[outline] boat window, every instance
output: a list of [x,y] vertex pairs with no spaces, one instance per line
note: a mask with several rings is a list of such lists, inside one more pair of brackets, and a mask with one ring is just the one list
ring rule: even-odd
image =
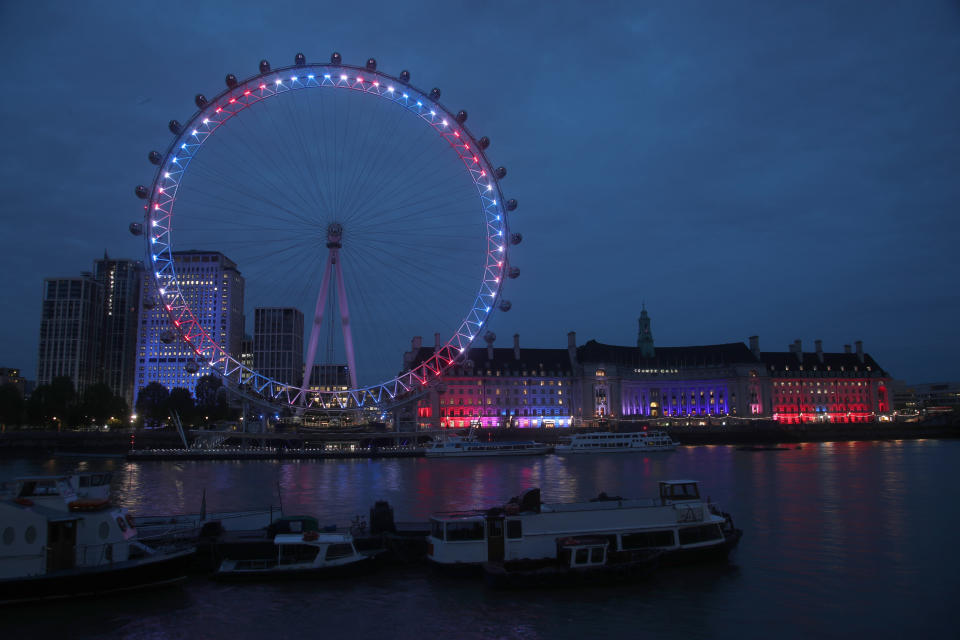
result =
[[507,520],[507,538],[513,539],[522,538],[522,521],[518,520]]
[[444,540],[443,522],[431,520],[431,536],[440,540]]
[[473,521],[471,522],[448,522],[446,527],[447,541],[484,540],[484,529],[482,521]]
[[316,557],[319,551],[319,547],[308,545],[304,545],[295,544],[291,545],[281,545],[279,560],[280,564],[295,564],[308,562],[312,562]]
[[576,551],[576,565],[585,564],[588,562],[589,554],[589,550],[585,548],[578,548]]
[[640,532],[621,535],[621,549],[626,550],[660,547],[670,547],[674,545],[674,536],[672,530],[662,530],[658,531]]
[[348,557],[352,556],[354,553],[352,545],[348,543],[343,543],[339,544],[332,544],[328,547],[325,558],[327,560]]
[[683,528],[679,530],[679,534],[680,544],[691,544],[715,540],[723,538],[719,524],[711,524],[699,526]]
[[602,564],[603,562],[604,549],[601,547],[596,547],[591,550],[590,557],[590,562],[595,563]]

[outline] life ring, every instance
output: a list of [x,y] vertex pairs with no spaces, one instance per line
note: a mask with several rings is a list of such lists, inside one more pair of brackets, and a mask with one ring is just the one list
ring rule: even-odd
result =
[[302,540],[307,541],[313,541],[317,540],[319,536],[316,531],[308,531],[303,534]]
[[127,528],[127,526],[125,522],[123,517],[119,516],[115,519],[117,523],[120,528],[121,532],[126,532]]
[[135,528],[135,524],[132,516],[128,513],[125,515],[125,519],[128,525],[131,530]]
[[13,501],[17,504],[23,506],[34,506],[34,502],[27,498],[18,498]]

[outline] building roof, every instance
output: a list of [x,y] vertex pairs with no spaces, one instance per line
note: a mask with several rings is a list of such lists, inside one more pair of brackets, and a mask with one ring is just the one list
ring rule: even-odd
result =
[[741,342],[711,345],[672,347],[656,347],[654,357],[643,357],[640,347],[609,345],[591,340],[577,348],[577,358],[580,363],[588,362],[637,367],[673,367],[718,366],[747,363],[758,363],[757,359],[747,346]]
[[[520,360],[515,359],[515,353],[513,348],[494,348],[492,361],[488,356],[488,349],[484,347],[477,347],[469,349],[467,360],[473,362],[475,371],[485,370],[514,371],[552,371],[558,374],[571,372],[572,368],[567,349],[533,348],[520,347]],[[434,347],[421,347],[414,359],[411,368],[416,367],[434,354]]]
[[822,363],[816,352],[801,352],[799,360],[796,352],[761,352],[760,357],[761,361],[769,368],[771,373],[784,372],[788,366],[790,372],[799,372],[799,368],[802,364],[804,371],[813,371],[816,366],[816,371],[824,371],[830,366],[830,373],[858,371],[865,371],[866,367],[870,367],[870,372],[882,376],[888,375],[869,354],[864,353],[862,363],[856,353],[834,353],[822,352],[823,359]]

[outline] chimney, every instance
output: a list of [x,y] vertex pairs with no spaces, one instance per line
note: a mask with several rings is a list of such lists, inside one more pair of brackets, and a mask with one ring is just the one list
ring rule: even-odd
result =
[[755,335],[749,337],[749,341],[750,349],[754,356],[759,359],[760,355],[759,342],[759,337]]
[[822,340],[818,339],[815,342],[815,349],[817,357],[820,363],[824,363],[824,358],[822,348]]
[[851,354],[852,352],[851,345],[847,344],[845,344],[844,347],[844,353],[847,354]]
[[514,354],[515,360],[520,361],[520,351],[519,338],[519,334],[514,334],[513,339],[514,344],[513,345]]
[[412,350],[415,354],[421,349],[422,345],[422,336],[414,336],[411,342],[411,346]]
[[493,345],[495,341],[496,337],[494,333],[490,331],[487,331],[484,336],[484,340],[486,341],[487,345],[487,355],[488,361],[493,361],[494,357],[494,350]]
[[571,364],[572,367],[576,367],[577,363],[576,356],[576,333],[573,331],[568,332],[568,353]]
[[855,344],[856,354],[858,359],[860,363],[864,363],[863,344],[861,340],[857,340],[854,344]]
[[435,333],[434,336],[435,342],[434,347],[434,351],[435,353],[439,351],[441,347],[441,337],[440,333]]
[[802,364],[803,360],[803,356],[802,343],[800,339],[795,339],[793,346],[793,351],[797,356],[798,362]]

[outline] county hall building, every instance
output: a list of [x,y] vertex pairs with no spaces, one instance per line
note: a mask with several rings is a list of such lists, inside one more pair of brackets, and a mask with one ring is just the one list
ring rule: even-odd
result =
[[[570,332],[566,349],[522,348],[517,334],[512,348],[495,348],[493,334],[486,334],[487,346],[469,349],[468,357],[451,368],[440,383],[419,401],[416,412],[420,428],[502,427],[559,427],[595,425],[601,422],[645,422],[671,420],[703,422],[719,420],[773,420],[784,423],[827,422],[866,422],[885,418],[890,412],[890,377],[857,342],[855,351],[845,344],[843,352],[824,352],[818,339],[813,352],[804,352],[799,339],[784,352],[761,352],[757,335],[748,341],[714,345],[658,347],[654,344],[649,315],[645,309],[640,313],[637,346],[606,345],[592,340],[577,346],[575,333]],[[437,347],[424,347],[417,337],[403,362],[408,368],[426,360]]]

